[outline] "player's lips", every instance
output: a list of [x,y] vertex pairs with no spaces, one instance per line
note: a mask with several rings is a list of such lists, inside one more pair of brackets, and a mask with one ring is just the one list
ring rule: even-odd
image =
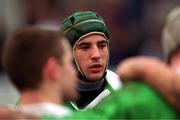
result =
[[90,66],[89,69],[91,72],[95,73],[100,72],[103,66],[102,64],[94,64]]

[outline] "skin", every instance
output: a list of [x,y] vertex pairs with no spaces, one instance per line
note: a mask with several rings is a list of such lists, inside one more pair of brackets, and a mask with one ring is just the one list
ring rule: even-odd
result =
[[77,97],[78,96],[76,90],[75,91],[76,87],[77,80],[78,80],[76,76],[76,72],[72,61],[72,54],[69,44],[68,45],[67,40],[64,40],[63,43],[65,51],[65,53],[63,59],[63,64],[61,66],[60,73],[62,74],[59,74],[61,78],[60,81],[62,85],[63,83],[62,87],[61,85],[62,89],[63,92],[61,93],[65,93],[62,95],[65,96],[66,100],[67,98],[69,99],[73,99]]
[[102,35],[96,34],[92,34],[90,35],[85,37],[80,40],[75,47],[74,52],[75,59],[77,63],[79,66],[80,71],[83,72],[83,73],[89,80],[94,82],[99,81],[101,77],[102,77],[107,66],[107,64],[109,57],[108,44],[106,39]]
[[171,67],[176,70],[178,68],[180,68],[180,51],[179,50],[174,54],[173,55],[170,60],[170,64],[169,62],[170,67]]

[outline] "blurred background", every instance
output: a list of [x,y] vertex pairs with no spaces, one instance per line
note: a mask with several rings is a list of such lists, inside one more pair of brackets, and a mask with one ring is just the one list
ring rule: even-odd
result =
[[[4,42],[9,35],[16,29],[28,25],[52,25],[59,26],[60,23],[64,18],[77,11],[85,11],[90,10],[99,13],[105,20],[108,26],[110,34],[111,47],[110,68],[113,70],[118,63],[125,58],[133,56],[142,55],[154,56],[164,60],[161,44],[161,33],[165,20],[166,16],[172,8],[180,5],[180,0],[0,0],[0,55],[1,57]],[[9,81],[7,76],[3,70],[1,63],[0,66],[0,105],[6,104],[11,105],[15,104],[19,96],[17,91]]]

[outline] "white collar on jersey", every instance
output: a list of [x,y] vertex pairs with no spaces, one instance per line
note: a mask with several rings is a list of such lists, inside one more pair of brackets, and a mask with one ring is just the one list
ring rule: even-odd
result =
[[[75,103],[71,101],[70,104],[71,102],[71,104],[76,110],[81,111],[85,111],[85,110],[94,108],[100,101],[106,97],[111,94],[111,91],[107,88],[101,92],[96,98],[83,109],[79,109]],[[120,89],[122,87],[122,83],[118,75],[115,73],[109,70],[107,70],[107,72],[106,77],[105,77],[109,85],[115,90]]]

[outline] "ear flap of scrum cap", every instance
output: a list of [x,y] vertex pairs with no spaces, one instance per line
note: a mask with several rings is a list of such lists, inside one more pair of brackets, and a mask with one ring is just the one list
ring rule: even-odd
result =
[[64,31],[65,35],[68,39],[72,47],[73,46],[79,38],[84,35],[93,32],[102,33],[108,40],[109,38],[109,36],[108,29],[102,17],[98,15],[94,12],[87,11],[85,12],[78,12],[73,14],[65,19],[61,24],[61,30]]

